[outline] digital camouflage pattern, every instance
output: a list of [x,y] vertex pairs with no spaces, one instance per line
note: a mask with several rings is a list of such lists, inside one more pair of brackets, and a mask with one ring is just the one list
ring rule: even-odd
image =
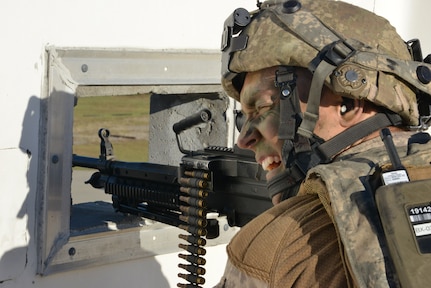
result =
[[[379,138],[375,138],[349,150],[346,155],[340,156],[336,162],[326,165],[319,165],[309,171],[303,189],[305,193],[318,193],[321,200],[326,203],[330,215],[333,219],[337,229],[346,264],[345,269],[354,276],[355,286],[360,287],[399,287],[399,283],[393,268],[384,234],[380,222],[374,198],[373,175],[379,172],[379,167],[387,166],[390,162],[388,154]],[[397,146],[403,166],[430,169],[431,149],[431,142],[424,144],[413,144],[409,146],[405,146],[411,133],[405,132],[401,133],[394,133],[394,141]],[[316,180],[326,185],[326,191],[319,191],[314,189]],[[413,173],[410,180],[417,180]],[[358,154],[358,149],[364,151]]]
[[[323,0],[318,1],[308,0],[301,0],[302,8],[294,13],[284,13],[282,4],[286,1],[267,1],[262,4],[260,12],[253,17],[251,23],[241,32],[248,35],[247,48],[234,53],[229,66],[229,70],[236,73],[255,71],[265,68],[280,65],[308,67],[310,63],[325,46],[339,40],[344,40],[356,50],[355,54],[350,58],[326,80],[326,85],[336,92],[344,96],[368,100],[396,112],[403,118],[406,125],[417,125],[418,115],[415,92],[410,85],[431,94],[431,84],[425,85],[418,80],[416,73],[417,66],[421,65],[431,67],[431,65],[412,61],[407,45],[387,20],[359,7],[339,1]],[[233,86],[231,80],[224,78],[222,84],[228,94],[239,101],[239,93]],[[347,73],[346,67],[358,73],[359,77],[357,81],[349,81],[342,77]]]
[[[329,74],[324,74],[325,84],[337,94],[348,97],[367,100],[393,111],[402,117],[404,125],[417,125],[418,116],[416,88],[430,95],[431,85],[418,81],[417,68],[422,65],[431,68],[429,64],[413,61],[407,46],[387,20],[361,8],[340,1],[322,0],[301,0],[302,8],[294,13],[287,13],[283,8],[284,1],[275,0],[262,3],[261,8],[252,15],[252,20],[241,33],[248,35],[247,48],[233,53],[228,70],[235,73],[249,72],[280,65],[306,67],[313,71],[319,71],[311,63],[326,45],[341,41],[338,47],[349,57]],[[341,258],[339,262],[348,287],[400,287],[392,266],[374,201],[373,182],[369,182],[380,166],[388,165],[389,158],[380,139],[376,138],[349,149],[332,163],[314,167],[307,174],[298,196],[312,195],[321,202],[313,211],[323,208],[335,232],[336,245],[342,253],[335,253]],[[289,254],[295,248],[311,246],[298,244],[302,241],[290,242],[288,232],[294,227],[294,231],[301,231],[303,226],[291,226],[278,229],[269,229],[261,222],[266,219],[274,219],[267,223],[278,223],[286,220],[301,220],[288,215],[278,219],[274,211],[295,200],[293,196],[259,216],[242,228],[228,246],[229,264],[224,276],[218,287],[243,287],[250,283],[264,282],[263,287],[343,287],[347,285],[329,285],[327,279],[315,281],[310,285],[298,285],[308,277],[312,281],[316,275],[334,267],[327,264],[325,268],[311,265],[315,270],[314,276],[298,264],[300,272],[295,275],[287,268],[294,260],[274,261],[274,242],[277,247],[291,247],[278,251]],[[431,143],[400,148],[403,164],[407,166],[421,166],[429,170],[431,155]],[[230,78],[222,78],[222,85],[229,96],[239,100],[239,95]],[[408,136],[398,133],[393,136],[397,145],[405,146]],[[348,75],[359,75],[354,82]],[[260,256],[250,261],[252,253]],[[309,232],[313,239],[317,233]],[[278,242],[271,241],[277,236]],[[316,252],[311,249],[310,255]],[[314,77],[320,76],[315,72]]]
[[[375,206],[373,192],[375,188],[373,183],[379,167],[388,167],[389,158],[382,142],[378,137],[352,148],[343,154],[333,163],[317,166],[311,169],[297,196],[286,200],[260,215],[241,229],[228,246],[229,261],[225,273],[216,288],[249,287],[401,287],[394,271],[382,228],[379,224],[378,213]],[[431,153],[431,143],[406,145],[411,132],[399,132],[392,134],[403,164],[410,171],[410,167],[424,168],[427,172],[416,175],[409,172],[413,181],[425,177],[429,177]],[[319,244],[313,245],[311,241],[325,233],[328,222],[324,217],[316,217],[317,211],[321,211],[322,206],[330,224],[338,232],[328,235],[326,240],[318,239]],[[307,216],[319,222],[319,227],[311,228],[312,224],[308,221],[302,222]],[[333,259],[331,264],[324,262],[319,267],[319,261],[326,260],[335,254],[342,259]],[[335,240],[336,250],[330,250],[328,244]],[[298,231],[302,233],[302,238],[294,237]],[[316,198],[306,198],[308,196],[318,196],[316,203]],[[279,211],[285,210],[285,216]],[[303,216],[298,217],[300,210]],[[313,265],[313,256],[316,261]]]

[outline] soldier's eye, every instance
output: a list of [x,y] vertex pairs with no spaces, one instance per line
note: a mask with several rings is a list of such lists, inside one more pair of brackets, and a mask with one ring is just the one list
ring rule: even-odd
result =
[[243,126],[247,119],[246,115],[240,110],[234,110],[235,118],[235,126],[240,133]]

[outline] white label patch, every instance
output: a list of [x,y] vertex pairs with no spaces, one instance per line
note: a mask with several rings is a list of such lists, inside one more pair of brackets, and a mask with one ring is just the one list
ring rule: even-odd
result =
[[384,172],[382,176],[384,184],[387,185],[396,183],[409,182],[409,179],[406,171],[404,170],[398,170],[396,171]]
[[431,223],[425,223],[423,224],[413,225],[413,226],[415,233],[416,236],[421,236],[430,235],[431,233]]

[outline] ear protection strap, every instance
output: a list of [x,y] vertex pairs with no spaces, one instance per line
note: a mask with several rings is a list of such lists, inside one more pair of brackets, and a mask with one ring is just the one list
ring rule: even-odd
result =
[[388,126],[396,126],[401,124],[402,120],[400,116],[392,112],[385,113],[379,113],[370,118],[365,120],[337,135],[331,139],[321,144],[317,148],[322,156],[324,162],[329,161],[337,154],[350,145],[376,131]]

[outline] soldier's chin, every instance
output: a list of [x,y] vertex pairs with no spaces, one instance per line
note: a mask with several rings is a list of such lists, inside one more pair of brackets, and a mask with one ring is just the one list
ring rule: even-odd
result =
[[278,193],[274,195],[271,199],[273,205],[276,205],[280,203],[281,201],[282,203],[282,193]]
[[267,169],[266,178],[267,182],[269,181],[277,175],[283,171],[283,167],[282,167],[281,163],[275,163],[278,165],[271,164],[271,166]]

